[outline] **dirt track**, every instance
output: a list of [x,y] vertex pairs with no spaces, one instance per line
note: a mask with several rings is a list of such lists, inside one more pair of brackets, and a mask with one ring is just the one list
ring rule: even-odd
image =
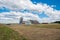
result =
[[60,40],[60,29],[52,29],[44,28],[32,27],[27,26],[29,27],[27,27],[23,25],[10,25],[9,27],[15,30],[16,31],[17,31],[22,35],[23,35],[29,40]]

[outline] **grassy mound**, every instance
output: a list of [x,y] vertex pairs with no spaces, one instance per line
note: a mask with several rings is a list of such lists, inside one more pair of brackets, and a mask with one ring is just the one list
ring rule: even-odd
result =
[[15,31],[7,27],[1,27],[0,25],[0,40],[26,40],[26,38],[21,35],[18,35],[20,34]]

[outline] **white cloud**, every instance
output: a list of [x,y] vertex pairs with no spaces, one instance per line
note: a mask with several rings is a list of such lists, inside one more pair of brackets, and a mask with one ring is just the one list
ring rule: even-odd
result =
[[[21,16],[27,16],[32,17],[27,19],[36,19],[41,22],[50,22],[58,20],[60,20],[60,10],[57,10],[52,7],[57,7],[53,5],[51,6],[50,6],[46,4],[40,3],[34,4],[29,0],[0,0],[0,8],[5,7],[10,9],[11,10],[19,11],[17,10],[21,11],[19,10],[25,10],[26,9],[30,11],[30,13],[26,12],[28,13],[24,12],[26,13],[18,12],[12,12],[14,11],[10,12],[2,13],[0,15],[0,20],[3,16],[3,20],[4,18],[8,19],[11,18],[11,20],[14,19],[12,20],[19,18]],[[49,18],[38,18],[40,17],[36,14],[32,14],[31,10],[32,11],[38,11],[36,12],[41,13],[44,12],[47,16],[48,14]],[[26,20],[26,17],[23,18]]]
[[[31,13],[21,13],[21,12],[5,12],[0,14],[0,22],[5,21],[6,23],[9,23],[10,22],[10,23],[18,23],[21,16],[23,16],[24,19],[23,20],[26,21],[26,20],[30,20],[30,19],[37,20],[39,19],[39,16]],[[6,21],[7,21],[7,22]]]
[[48,10],[50,6],[46,4],[38,3],[39,4],[34,4],[29,0],[0,0],[0,5],[1,3],[0,7],[1,5],[6,7],[12,10],[19,10],[23,9],[24,10],[25,9],[32,10],[40,12],[46,10],[47,8]]

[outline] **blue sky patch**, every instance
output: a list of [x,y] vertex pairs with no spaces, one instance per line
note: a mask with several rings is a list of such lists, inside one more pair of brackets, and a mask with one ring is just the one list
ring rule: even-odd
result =
[[55,5],[57,7],[52,7],[58,10],[60,10],[60,0],[31,0],[33,4],[34,3],[35,4],[40,3],[44,3],[50,5]]
[[0,13],[4,12],[8,12],[11,11],[7,8],[3,7],[1,8],[0,9]]

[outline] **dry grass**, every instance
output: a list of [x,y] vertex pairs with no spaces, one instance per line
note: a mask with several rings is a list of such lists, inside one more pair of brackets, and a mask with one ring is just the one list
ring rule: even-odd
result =
[[0,40],[26,40],[26,38],[18,33],[19,32],[15,31],[8,27],[5,26],[7,25],[0,24]]
[[31,25],[34,27],[46,28],[58,29],[60,29],[60,24],[38,24],[36,25]]
[[16,31],[18,31],[21,35],[25,35],[23,36],[25,37],[29,40],[60,40],[60,25],[58,24],[43,24],[31,25],[30,26],[26,25],[20,25],[14,24],[16,25],[8,25],[8,26]]

